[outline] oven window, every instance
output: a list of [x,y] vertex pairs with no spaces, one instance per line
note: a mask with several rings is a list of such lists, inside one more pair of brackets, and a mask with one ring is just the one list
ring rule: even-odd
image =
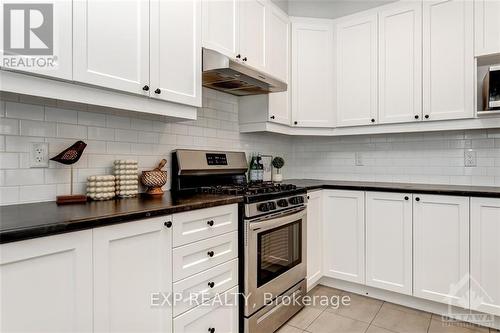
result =
[[287,271],[293,267],[301,263],[302,243],[302,220],[298,220],[280,227],[259,233],[257,241],[258,250],[257,271],[257,287],[259,287]]

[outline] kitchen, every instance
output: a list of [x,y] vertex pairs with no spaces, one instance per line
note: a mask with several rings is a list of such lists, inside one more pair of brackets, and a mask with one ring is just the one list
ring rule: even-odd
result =
[[[107,331],[164,332],[366,332],[468,332],[500,329],[500,115],[498,109],[498,65],[500,61],[500,1],[321,1],[148,1],[127,1],[117,7],[117,1],[44,1],[53,5],[53,55],[57,55],[56,68],[7,68],[5,59],[30,59],[28,52],[2,55],[0,110],[0,221],[1,331],[90,332]],[[286,295],[350,296],[351,302],[336,309],[328,305],[282,306],[252,301],[254,308],[181,303],[157,308],[150,304],[151,293],[181,294],[194,291],[214,296],[249,292],[253,295],[269,291],[275,301]],[[120,169],[131,167],[133,178],[119,198],[58,205],[54,200],[82,200],[99,176],[112,175],[118,192]],[[137,187],[139,175],[155,168],[166,158],[164,195],[135,194],[160,188]],[[246,188],[251,159],[259,151],[266,178],[283,182],[255,182]],[[86,143],[67,164],[51,159],[79,141]],[[3,12],[26,10],[23,2],[2,3]],[[267,234],[265,228],[278,225],[290,226]],[[271,164],[279,156],[285,165],[278,169]],[[213,82],[214,71],[225,79]],[[46,36],[34,31],[43,43]],[[44,13],[45,7],[30,8]],[[261,269],[266,259],[269,270]],[[39,59],[53,59],[43,53]]]

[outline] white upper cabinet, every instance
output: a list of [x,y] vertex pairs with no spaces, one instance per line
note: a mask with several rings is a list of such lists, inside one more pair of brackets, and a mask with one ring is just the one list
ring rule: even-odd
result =
[[422,16],[422,2],[403,2],[386,7],[379,12],[379,114],[379,123],[386,123],[409,122],[421,120],[422,116]]
[[150,2],[141,0],[120,1],[104,0],[82,0],[73,2],[73,76],[75,81],[138,94],[149,95],[149,91],[143,90],[143,86],[149,86],[149,66]]
[[0,332],[68,332],[92,332],[92,230],[76,232],[4,244],[0,245],[0,277],[1,283]]
[[331,277],[352,282],[365,284],[365,219],[364,199],[365,193],[360,191],[326,190],[322,192],[324,197],[323,206],[324,222],[323,229],[323,271],[325,276]]
[[333,127],[334,123],[333,80],[333,24],[331,20],[298,18],[293,18],[292,23],[292,80],[291,84],[292,100],[292,112],[293,124],[302,127]]
[[267,8],[266,1],[262,0],[247,0],[239,2],[239,27],[240,39],[239,44],[240,48],[241,60],[247,64],[259,70],[265,71],[266,67],[266,42]]
[[473,117],[474,107],[474,58],[473,5],[472,1],[452,0],[440,1],[423,1],[423,110],[424,120],[432,120],[455,119]]
[[366,192],[366,285],[405,294],[412,296],[412,195],[400,193]]
[[[167,303],[160,306],[152,306],[153,293],[169,293],[172,289],[172,235],[171,228],[167,228],[164,224],[170,217],[164,216],[133,222],[102,227],[93,229],[94,299],[94,332],[163,332],[167,333],[172,331],[172,308]],[[163,299],[159,296],[159,302]]]
[[475,6],[474,10],[475,14],[475,55],[478,56],[500,53],[500,1],[496,0],[474,0]]
[[336,66],[335,70],[336,84],[336,94],[337,126],[346,126],[367,125],[376,123],[377,113],[377,13],[356,15],[343,19],[339,19],[335,26],[336,32]]
[[151,54],[150,76],[151,88],[150,95],[155,98],[197,106],[201,106],[201,23],[201,0],[171,0],[167,1],[151,0],[151,28],[150,32]]
[[464,197],[429,195],[420,195],[414,194],[414,219],[413,223],[414,245],[414,296],[465,308],[469,308],[469,197]]
[[471,309],[493,315],[500,316],[500,241],[500,199],[488,198],[471,198],[471,256],[470,260],[471,266],[471,295],[476,295],[471,300]]
[[[54,59],[54,66],[49,68],[45,67],[35,68],[26,66],[22,68],[12,68],[20,71],[67,80],[72,80],[72,2],[64,0],[33,1],[29,0],[17,0],[15,1],[2,1],[0,8],[0,15],[3,23],[4,15],[16,15],[13,13],[25,13],[22,11],[13,11],[9,13],[4,13],[4,4],[34,4],[38,3],[49,4],[53,5],[53,26],[52,45],[53,53],[39,57],[48,58],[51,63]],[[21,34],[15,37],[13,36],[10,41],[11,48],[50,48],[50,41],[46,41],[39,38],[31,31],[29,40],[24,38]],[[0,44],[2,48],[2,52],[0,52],[0,60],[2,60],[3,56],[4,39],[4,24],[0,24]],[[3,61],[0,61],[0,69],[2,67]],[[18,29],[21,27],[13,27],[13,29]]]
[[308,192],[307,213],[307,286],[308,290],[317,283],[322,276],[322,244],[321,240],[323,236],[323,191],[319,190]]
[[239,50],[239,0],[203,0],[202,3],[203,30],[202,35],[202,41],[203,47],[217,51],[231,58],[235,58]]

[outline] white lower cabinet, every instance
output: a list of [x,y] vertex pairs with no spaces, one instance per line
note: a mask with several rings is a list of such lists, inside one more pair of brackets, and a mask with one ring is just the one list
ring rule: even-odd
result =
[[471,266],[471,279],[470,283],[471,297],[470,301],[471,309],[495,315],[500,317],[500,207],[500,199],[488,198],[471,198],[471,256],[470,260]]
[[336,278],[352,282],[361,283],[365,282],[364,262],[365,242],[364,201],[365,192],[360,191],[324,190],[323,212],[324,216],[323,227],[323,270],[325,276]]
[[366,285],[409,295],[412,294],[412,194],[396,193],[366,192]]
[[323,203],[323,191],[319,190],[308,192],[307,213],[307,288],[308,290],[318,282],[322,275],[322,242],[318,240],[322,238],[322,227],[323,221],[322,217],[323,213],[322,211]]
[[178,333],[208,332],[225,333],[238,333],[238,311],[237,298],[238,288],[235,287],[223,294],[189,311],[174,319],[173,326],[173,332]]
[[0,279],[1,283],[0,312],[0,332],[92,332],[92,230],[86,230],[67,234],[38,238],[30,240],[4,244],[0,245]]
[[414,195],[414,296],[465,308],[469,308],[469,197],[430,195]]
[[93,230],[94,253],[94,332],[171,332],[172,309],[169,305],[157,306],[151,306],[152,293],[169,293],[172,289],[171,253],[172,239],[172,230],[163,224],[170,218],[167,216],[102,227]]

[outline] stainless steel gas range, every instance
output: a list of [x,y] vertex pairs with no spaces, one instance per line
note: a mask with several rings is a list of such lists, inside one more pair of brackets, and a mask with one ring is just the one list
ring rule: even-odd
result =
[[246,180],[247,162],[244,152],[203,151],[197,150],[178,150],[173,153],[172,168],[172,190],[180,195],[184,193],[205,193],[242,195],[245,202],[240,206],[239,227],[239,282],[241,295],[240,300],[240,329],[247,333],[274,332],[303,307],[301,299],[306,292],[306,220],[307,199],[306,190],[291,185],[272,183],[247,184]]

